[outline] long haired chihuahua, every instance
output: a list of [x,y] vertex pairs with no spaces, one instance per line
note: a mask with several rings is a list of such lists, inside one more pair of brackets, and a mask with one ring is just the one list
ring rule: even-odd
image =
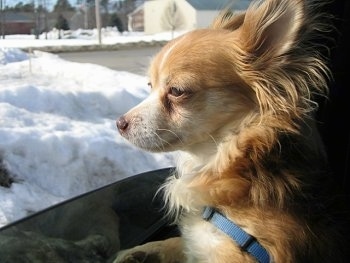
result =
[[120,134],[136,146],[151,152],[180,151],[176,174],[170,176],[162,188],[169,213],[175,217],[181,231],[181,236],[149,243],[120,252],[114,262],[198,262],[216,263],[239,262],[283,263],[316,262],[347,262],[342,258],[345,239],[333,209],[332,177],[328,171],[326,156],[312,116],[317,108],[316,97],[326,97],[329,72],[325,61],[314,42],[327,27],[320,14],[314,11],[319,6],[315,1],[291,0],[252,1],[247,11],[241,13],[223,12],[213,22],[209,28],[191,31],[169,42],[153,59],[149,71],[149,84],[151,91],[149,97],[118,119],[117,124]]

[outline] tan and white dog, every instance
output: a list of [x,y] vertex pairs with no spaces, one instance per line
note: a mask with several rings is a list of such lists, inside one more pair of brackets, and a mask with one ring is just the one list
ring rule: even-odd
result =
[[[204,263],[255,262],[295,263],[304,262],[344,262],[342,248],[344,238],[332,209],[332,179],[327,170],[327,161],[312,116],[317,106],[314,95],[326,96],[329,71],[322,56],[311,42],[326,27],[315,2],[299,0],[266,0],[253,2],[245,12],[237,15],[224,11],[209,28],[192,31],[169,42],[153,59],[149,72],[151,93],[148,98],[120,118],[117,123],[120,134],[138,147],[152,152],[180,151],[176,175],[170,177],[163,188],[169,213],[175,216],[181,230],[181,237],[150,243],[120,252],[115,262],[200,262]],[[229,232],[212,222],[212,212],[209,216],[202,212],[207,206],[232,227],[232,223],[250,237],[249,242],[242,245]],[[257,245],[266,257],[262,259],[247,248],[252,244]]]

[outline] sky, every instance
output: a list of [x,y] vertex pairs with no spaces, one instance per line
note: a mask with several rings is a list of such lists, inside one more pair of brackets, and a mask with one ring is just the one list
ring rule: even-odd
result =
[[[66,61],[53,54],[37,51],[30,54],[23,52],[15,46],[31,46],[33,41],[27,37],[16,35],[0,41],[0,158],[14,180],[10,188],[0,187],[0,227],[57,203],[132,175],[151,170],[174,166],[176,155],[172,153],[150,153],[139,150],[119,135],[115,125],[117,118],[148,96],[149,92],[146,76],[136,75],[128,72],[116,71],[94,64],[85,64]],[[142,35],[113,36],[108,34],[112,37],[104,36],[105,41],[149,41],[149,36],[143,38]],[[96,38],[83,39],[77,34],[74,45],[96,42]],[[56,45],[74,44],[70,40],[53,40],[49,43]],[[47,45],[47,40],[35,40],[36,46]]]

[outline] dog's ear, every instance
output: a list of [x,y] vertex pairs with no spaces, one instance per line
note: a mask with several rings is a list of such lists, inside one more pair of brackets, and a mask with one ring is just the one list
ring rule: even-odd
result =
[[235,14],[231,11],[227,9],[222,11],[211,24],[210,28],[215,29],[224,29],[228,30],[233,31],[239,28],[243,23],[245,15],[245,12],[239,13],[240,14]]
[[252,60],[256,60],[263,63],[287,53],[291,48],[297,39],[297,36],[303,23],[304,15],[304,4],[302,0],[267,0],[263,1],[257,1],[250,5],[245,14],[243,23],[238,30],[239,36],[243,50],[250,55]]

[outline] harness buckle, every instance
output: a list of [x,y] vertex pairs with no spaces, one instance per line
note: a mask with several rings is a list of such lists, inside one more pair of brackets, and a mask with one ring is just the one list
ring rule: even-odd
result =
[[216,210],[211,207],[206,206],[204,209],[203,214],[202,212],[202,217],[205,221],[209,221],[213,216],[215,212],[215,211]]
[[245,251],[248,251],[248,249],[252,243],[256,241],[256,238],[250,235],[249,235],[245,241],[241,244],[241,249]]

